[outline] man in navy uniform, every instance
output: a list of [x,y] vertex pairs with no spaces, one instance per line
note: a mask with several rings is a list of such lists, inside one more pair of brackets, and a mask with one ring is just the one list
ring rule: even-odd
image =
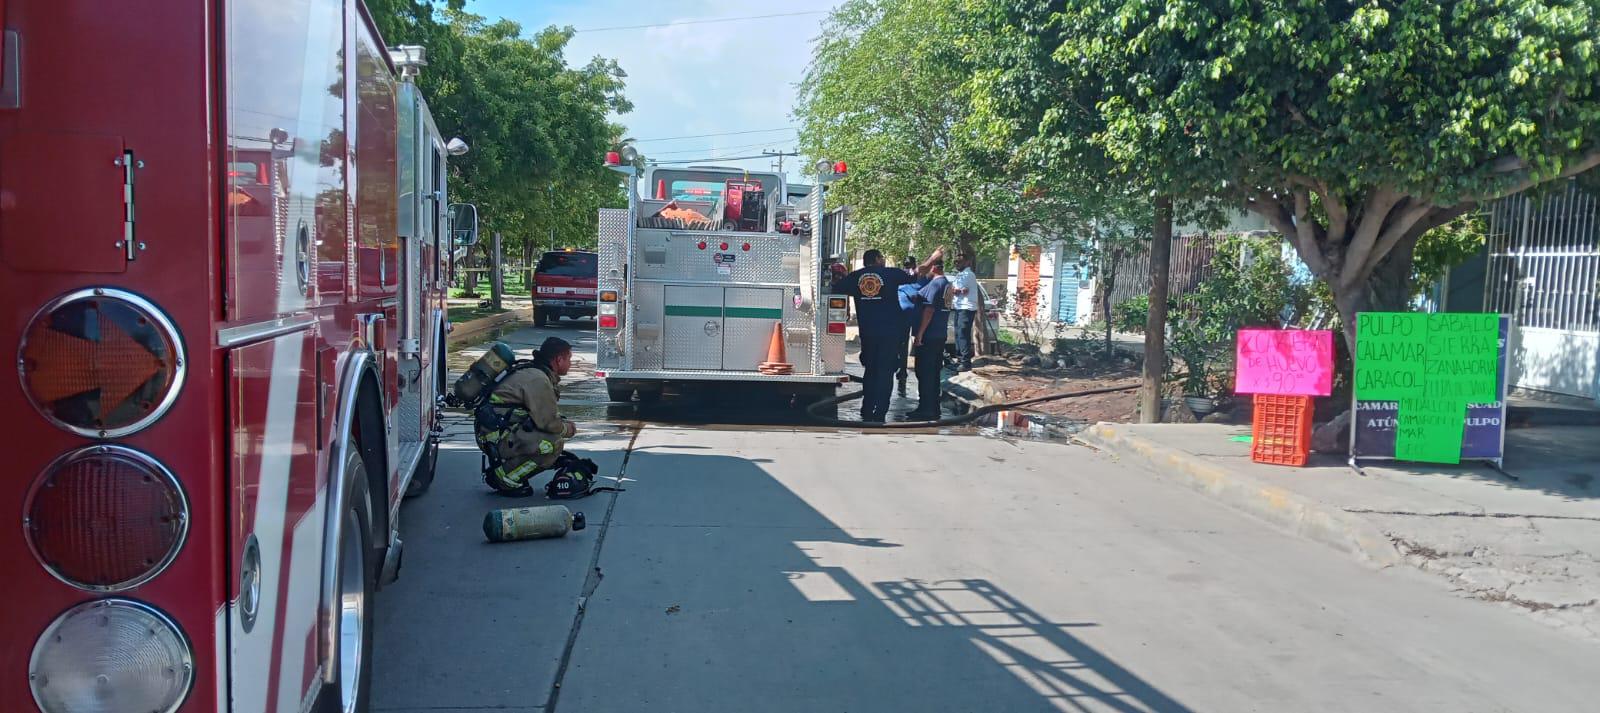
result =
[[864,267],[849,274],[834,283],[834,293],[853,296],[860,335],[861,350],[860,357],[865,371],[862,411],[862,421],[882,423],[886,420],[898,351],[896,341],[905,339],[908,326],[898,300],[898,288],[913,281],[914,277],[904,270],[888,266],[880,250],[872,249],[863,254]]
[[937,420],[940,416],[940,406],[942,386],[943,354],[948,332],[950,309],[948,301],[949,282],[943,271],[943,261],[936,252],[934,257],[930,258],[931,278],[920,290],[920,305],[916,321],[912,324],[914,369],[918,380],[919,400],[917,409],[906,416],[908,420]]

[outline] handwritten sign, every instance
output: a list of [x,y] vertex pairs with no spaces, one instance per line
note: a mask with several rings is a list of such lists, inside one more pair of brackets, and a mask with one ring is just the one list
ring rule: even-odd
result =
[[1237,343],[1235,392],[1243,394],[1297,395],[1324,396],[1331,394],[1334,368],[1332,332],[1324,330],[1295,330],[1239,329]]
[[[1501,398],[1503,326],[1501,315],[1470,313],[1413,314],[1409,313],[1360,313],[1357,319],[1357,345],[1355,363],[1355,394],[1358,416],[1374,402],[1393,402],[1394,458],[1422,462],[1458,463],[1461,458],[1469,419],[1481,419],[1474,404],[1491,404]],[[1352,452],[1361,456],[1359,447]]]

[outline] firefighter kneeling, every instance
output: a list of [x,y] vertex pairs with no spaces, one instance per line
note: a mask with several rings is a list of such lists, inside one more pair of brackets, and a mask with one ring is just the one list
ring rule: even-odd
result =
[[[575,425],[558,414],[557,403],[560,393],[560,378],[568,373],[572,359],[572,346],[564,340],[552,337],[545,340],[531,360],[512,363],[495,380],[488,396],[473,408],[477,443],[485,455],[484,481],[499,493],[517,496],[532,495],[532,488],[527,482],[537,473],[553,468],[557,472],[545,489],[550,498],[579,498],[591,492],[597,469],[594,463],[563,450],[564,442],[576,433]],[[483,359],[489,359],[496,354],[492,348]]]

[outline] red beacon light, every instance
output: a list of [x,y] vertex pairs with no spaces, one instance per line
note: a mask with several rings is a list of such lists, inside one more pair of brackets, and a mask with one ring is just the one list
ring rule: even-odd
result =
[[833,171],[837,174],[846,174],[848,169],[846,161],[838,161],[833,164]]
[[621,158],[619,152],[613,151],[608,151],[605,155],[605,166],[617,166],[621,164]]

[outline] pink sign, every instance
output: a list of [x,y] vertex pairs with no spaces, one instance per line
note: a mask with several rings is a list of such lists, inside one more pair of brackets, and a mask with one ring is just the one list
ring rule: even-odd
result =
[[1242,394],[1301,395],[1324,396],[1331,394],[1334,364],[1332,332],[1325,330],[1293,330],[1246,329],[1238,331],[1235,392]]

